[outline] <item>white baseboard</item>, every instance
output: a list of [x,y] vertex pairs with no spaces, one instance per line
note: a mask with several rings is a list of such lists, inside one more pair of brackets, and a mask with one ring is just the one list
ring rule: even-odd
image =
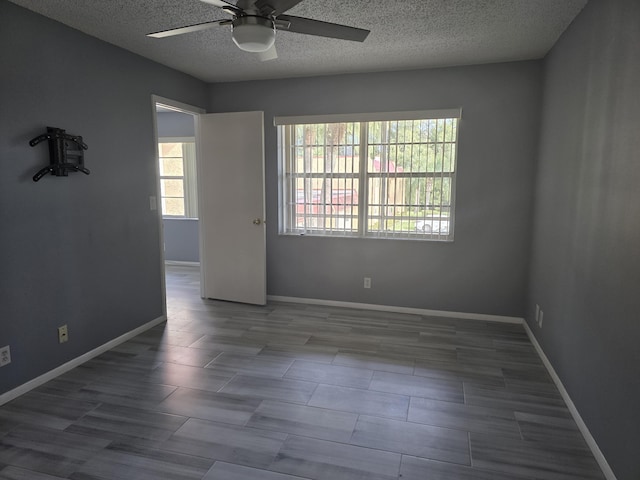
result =
[[530,340],[544,364],[553,380],[585,440],[607,480],[616,480],[616,476],[609,465],[606,459],[579,413],[563,384],[553,367],[526,321],[523,324],[526,332]]
[[292,297],[268,295],[267,300],[283,302],[316,305],[350,308],[381,311],[411,314],[475,320],[519,324],[525,323],[523,317],[516,317],[471,313],[457,312],[433,310],[395,306],[338,301]]
[[183,266],[200,267],[200,262],[180,261],[169,260],[165,260],[165,264],[168,265],[179,266]]
[[166,316],[161,316],[104,344],[49,371],[44,374],[29,381],[11,390],[0,395],[0,406],[61,375],[97,356],[109,350],[149,329],[166,321]]

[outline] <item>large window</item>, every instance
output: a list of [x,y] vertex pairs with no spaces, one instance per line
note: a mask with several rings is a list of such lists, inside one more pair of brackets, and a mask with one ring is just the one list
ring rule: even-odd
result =
[[197,218],[197,197],[195,165],[195,143],[191,141],[169,141],[175,139],[160,139],[159,146],[160,178],[162,214],[169,217],[178,217]]
[[320,117],[283,117],[275,119],[279,129],[281,172],[280,178],[281,208],[280,230],[282,234],[350,236],[453,241],[456,150],[460,110],[447,111],[380,114],[381,120],[376,119],[376,115],[367,115],[365,119],[352,120],[350,116]]

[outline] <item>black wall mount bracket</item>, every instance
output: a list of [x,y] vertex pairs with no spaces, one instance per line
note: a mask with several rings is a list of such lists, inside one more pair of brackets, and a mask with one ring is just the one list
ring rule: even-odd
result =
[[81,136],[67,134],[64,129],[51,127],[47,127],[47,133],[40,135],[29,142],[32,147],[48,139],[50,159],[50,164],[39,171],[33,176],[33,181],[37,182],[45,175],[49,173],[56,176],[68,176],[68,172],[75,172],[79,171],[87,175],[91,172],[84,166],[84,150],[88,149]]

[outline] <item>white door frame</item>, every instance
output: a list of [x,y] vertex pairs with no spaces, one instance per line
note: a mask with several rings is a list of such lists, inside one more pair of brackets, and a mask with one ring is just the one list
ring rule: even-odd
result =
[[[160,178],[158,141],[157,108],[158,105],[164,106],[176,111],[194,116],[194,125],[195,123],[195,117],[200,114],[206,113],[205,109],[153,94],[151,95],[152,119],[154,141],[156,182],[155,189],[155,199],[150,198],[150,207],[156,209],[159,228],[159,238],[161,270],[162,313],[166,320],[167,315],[166,292],[166,278],[164,244],[164,227],[160,196]],[[195,133],[197,143],[197,130]]]

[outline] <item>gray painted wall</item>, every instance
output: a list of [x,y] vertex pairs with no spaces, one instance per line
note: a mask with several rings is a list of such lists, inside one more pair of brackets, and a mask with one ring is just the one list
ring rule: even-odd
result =
[[192,262],[200,262],[199,247],[199,223],[198,219],[186,218],[163,218],[164,234],[165,260],[171,261]]
[[[162,315],[161,266],[158,213],[149,209],[149,195],[157,195],[151,95],[155,94],[196,105],[206,104],[206,86],[201,82],[90,37],[7,2],[0,0],[0,157],[2,164],[0,187],[0,345],[11,345],[12,363],[0,370],[0,393],[5,392]],[[83,136],[89,147],[85,157],[91,176],[76,173],[64,178],[48,176],[35,184],[30,177],[48,162],[47,143],[31,148],[27,141],[44,132],[47,126],[59,127]],[[57,326],[64,324],[69,325],[69,343],[58,345]]]
[[[187,219],[163,218],[164,234],[165,260],[174,261],[199,262],[199,220],[191,218]],[[194,116],[177,112],[162,112],[157,114],[158,137],[195,137],[195,132]]]
[[[533,182],[541,97],[542,62],[519,62],[515,63],[430,70],[219,84],[211,85],[210,112],[265,110],[265,119],[268,294],[276,295],[402,306],[450,311],[517,316],[523,316],[530,244]],[[456,238],[454,243],[367,239],[278,236],[277,138],[273,120],[274,115],[291,115],[433,109],[463,107],[459,146],[456,209]],[[372,276],[372,289],[363,289],[363,276]]]
[[[640,294],[640,133],[640,4],[635,0],[604,1],[592,0],[561,38],[545,61],[545,89],[535,210],[535,228],[527,320],[619,480],[637,480],[640,476],[640,347]],[[534,327],[535,303],[544,310],[543,329]]]

